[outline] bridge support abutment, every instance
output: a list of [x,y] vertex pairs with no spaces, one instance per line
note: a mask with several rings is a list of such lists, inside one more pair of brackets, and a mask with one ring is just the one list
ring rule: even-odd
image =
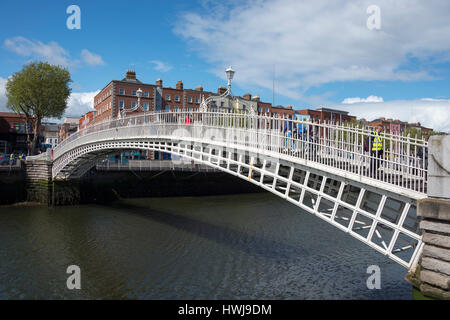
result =
[[47,160],[26,160],[25,165],[26,190],[27,192],[27,201],[36,202],[50,205],[52,202],[52,162]]
[[435,298],[450,300],[450,156],[450,136],[432,136],[429,142],[429,165],[428,198],[418,201],[418,216],[423,218],[420,224],[420,228],[424,230],[423,239],[424,244],[421,257],[415,270],[408,274],[406,279],[422,292],[423,295]]

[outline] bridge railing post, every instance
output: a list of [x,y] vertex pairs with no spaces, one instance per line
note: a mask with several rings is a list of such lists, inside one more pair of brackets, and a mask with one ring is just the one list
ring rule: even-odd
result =
[[406,278],[425,295],[441,299],[450,299],[450,156],[450,135],[443,136],[432,136],[429,141],[429,145],[428,168],[429,172],[428,185],[428,198],[418,201],[418,216],[423,218],[420,224],[420,228],[424,230],[423,237],[424,244],[422,254],[418,262],[418,267]]

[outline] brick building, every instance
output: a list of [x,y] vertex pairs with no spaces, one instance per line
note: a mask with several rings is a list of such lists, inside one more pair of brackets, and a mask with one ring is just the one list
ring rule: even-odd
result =
[[[120,80],[111,80],[94,98],[95,120],[96,123],[112,119],[117,118],[120,110],[124,109],[131,109],[136,107],[138,99],[137,94],[138,89],[142,90],[141,104],[145,111],[155,110],[155,100],[157,100],[157,94],[156,85],[145,84],[136,78],[136,74],[133,70],[128,70],[124,79]],[[140,109],[130,113],[140,112]]]
[[72,134],[78,131],[79,118],[70,117],[66,117],[63,123],[64,124],[61,124],[59,132],[59,142],[63,141],[64,140]]
[[[12,153],[10,152],[19,153],[27,153],[28,147],[26,124],[26,120],[25,115],[11,112],[0,112],[0,153]],[[30,134],[30,139],[33,139],[32,123],[28,123],[28,131]]]
[[314,110],[309,109],[301,110],[297,110],[297,112],[303,115],[308,115],[311,119],[313,121],[325,122],[329,122],[335,124],[342,124],[348,122],[356,121],[356,117],[349,115],[347,111],[338,110],[321,107]]
[[78,130],[82,130],[88,126],[94,123],[95,119],[96,111],[90,111],[81,117],[78,122]]
[[281,106],[274,106],[270,103],[261,102],[258,96],[252,97],[250,93],[238,98],[232,102],[228,99],[219,97],[226,91],[226,87],[219,87],[217,92],[212,92],[204,91],[202,86],[198,86],[194,89],[185,89],[182,81],[177,82],[175,88],[169,87],[163,87],[163,79],[157,79],[155,84],[147,84],[137,79],[135,71],[128,70],[125,77],[121,80],[112,80],[94,97],[94,108],[95,110],[93,115],[85,115],[80,121],[80,129],[88,125],[87,119],[93,117],[95,121],[89,123],[98,123],[103,121],[117,118],[120,110],[124,108],[126,110],[135,109],[138,103],[137,90],[142,89],[141,105],[141,109],[130,112],[127,111],[127,115],[147,111],[195,111],[199,109],[202,99],[206,99],[212,96],[217,98],[212,101],[211,106],[220,109],[225,109],[246,110],[252,108],[260,114],[274,115],[281,116],[293,115],[294,111],[292,108],[285,108]]
[[399,134],[413,128],[419,130],[422,134],[427,135],[431,134],[433,131],[433,129],[421,126],[421,122],[414,123],[410,123],[398,120],[388,119],[383,117],[379,118],[369,122],[370,127],[375,127],[382,126],[385,132],[393,134]]
[[202,86],[199,86],[194,89],[184,89],[183,81],[178,81],[175,88],[168,87],[164,88],[162,80],[158,78],[157,83],[159,89],[160,87],[162,94],[162,98],[161,107],[156,106],[156,110],[169,111],[173,111],[177,112],[182,111],[195,111],[199,109],[202,99],[206,99],[212,95],[212,92],[204,92]]

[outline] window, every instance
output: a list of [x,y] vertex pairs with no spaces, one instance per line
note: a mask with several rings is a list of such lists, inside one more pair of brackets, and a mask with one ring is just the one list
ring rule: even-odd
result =
[[144,111],[149,111],[149,103],[145,102],[147,103],[144,103]]
[[266,108],[266,113],[269,113],[270,112],[269,109],[270,108]]
[[175,112],[178,112],[179,111],[179,107],[175,107]]
[[261,113],[262,111],[262,107],[258,107],[258,112]]
[[221,107],[224,107],[224,102],[223,101],[220,103]]
[[121,100],[119,102],[119,108],[122,109],[124,108],[124,102],[125,101]]
[[119,90],[119,94],[121,95],[125,95],[125,89],[121,88]]
[[192,97],[188,97],[188,103],[192,103],[193,102],[193,98]]
[[199,102],[199,98],[195,98],[195,103],[198,104]]
[[147,91],[144,92],[144,97],[149,97],[149,92]]
[[171,101],[171,96],[170,95],[166,95],[166,99],[167,101]]
[[136,90],[132,90],[132,95],[135,96],[136,96]]
[[176,95],[175,97],[175,101],[178,102],[180,101],[180,96]]
[[134,108],[136,107],[136,103],[134,100],[131,104],[131,107]]
[[243,104],[243,110],[246,110],[246,106],[247,105]]
[[170,111],[170,106],[168,105],[165,106],[165,111],[168,112]]

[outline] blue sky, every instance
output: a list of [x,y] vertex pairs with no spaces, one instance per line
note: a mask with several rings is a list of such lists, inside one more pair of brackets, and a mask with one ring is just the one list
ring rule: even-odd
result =
[[[112,79],[121,79],[127,69],[135,69],[140,80],[151,83],[161,76],[165,86],[173,86],[181,79],[187,89],[201,84],[207,90],[215,90],[226,83],[224,69],[231,64],[236,71],[232,92],[241,95],[247,92],[260,95],[263,101],[272,102],[272,83],[275,69],[275,104],[292,105],[297,109],[325,106],[345,109],[360,117],[373,118],[381,116],[410,121],[417,121],[440,130],[450,131],[450,3],[445,0],[436,0],[432,3],[418,0],[399,0],[395,2],[384,0],[326,1],[262,0],[245,2],[232,0],[220,1],[75,1],[54,0],[32,1],[4,1],[0,16],[0,110],[5,110],[4,84],[7,78],[30,60],[43,60],[62,65],[71,70],[73,94],[69,103],[68,115],[80,115],[92,107],[92,96]],[[81,10],[81,30],[69,30],[66,26],[67,6],[77,4]],[[366,10],[372,4],[379,8],[380,27],[371,30],[367,26],[367,20],[374,16]]]

